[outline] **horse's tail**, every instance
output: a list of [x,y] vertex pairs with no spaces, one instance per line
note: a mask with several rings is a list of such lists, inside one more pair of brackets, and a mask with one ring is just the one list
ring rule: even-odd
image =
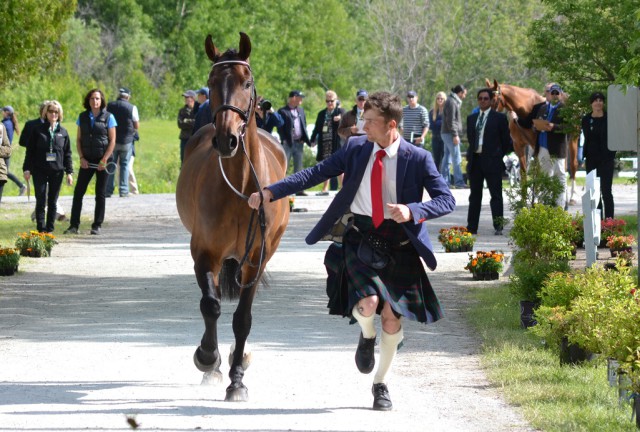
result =
[[231,300],[239,298],[241,288],[237,281],[236,274],[240,271],[239,266],[239,262],[232,258],[228,258],[223,263],[222,269],[220,273],[219,283],[222,297]]

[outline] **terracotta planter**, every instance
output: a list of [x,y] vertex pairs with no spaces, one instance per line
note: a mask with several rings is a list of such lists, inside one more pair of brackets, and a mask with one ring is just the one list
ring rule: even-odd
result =
[[534,312],[538,305],[536,302],[530,301],[520,301],[520,323],[522,328],[524,329],[535,326],[537,323],[534,316]]
[[497,272],[473,272],[473,279],[476,280],[480,280],[484,281],[489,280],[498,280],[499,278],[499,273]]

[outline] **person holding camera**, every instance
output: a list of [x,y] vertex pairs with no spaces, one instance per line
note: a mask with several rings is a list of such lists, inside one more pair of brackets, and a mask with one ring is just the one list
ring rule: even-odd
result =
[[258,102],[256,106],[255,113],[256,123],[258,127],[265,130],[270,133],[272,133],[274,127],[279,128],[284,125],[284,121],[281,115],[273,109],[272,104],[269,100],[265,99],[261,96],[257,97]]
[[[344,109],[340,108],[340,103],[335,92],[329,89],[325,95],[325,100],[327,107],[319,112],[315,124],[310,140],[312,143],[317,141],[318,146],[317,151],[316,160],[320,162],[326,159],[340,148],[341,144],[340,136],[338,134],[338,130],[342,117],[345,113]],[[328,196],[329,180],[324,180],[322,191],[318,195]]]
[[[278,111],[284,121],[283,125],[277,129],[281,140],[282,145],[286,153],[287,163],[293,158],[294,173],[302,170],[303,162],[303,144],[311,145],[307,132],[306,114],[302,106],[304,95],[300,90],[292,90],[289,94],[287,105],[281,107]],[[307,192],[301,191],[298,195],[305,196]]]

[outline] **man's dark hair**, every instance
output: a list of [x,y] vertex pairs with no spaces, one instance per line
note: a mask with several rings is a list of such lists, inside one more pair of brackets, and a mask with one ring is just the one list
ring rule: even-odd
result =
[[487,94],[491,100],[493,92],[492,89],[488,88],[481,88],[477,93],[477,98],[483,93],[487,93]]
[[94,88],[88,92],[84,98],[84,100],[83,105],[86,110],[91,110],[91,107],[89,101],[93,93],[99,93],[101,97],[101,110],[105,109],[106,107],[106,100],[104,94],[100,89],[96,88]]
[[386,122],[393,120],[399,125],[402,119],[403,112],[402,111],[402,101],[398,95],[387,92],[375,92],[377,93],[370,94],[364,106],[364,112],[372,108],[378,110],[384,118]]

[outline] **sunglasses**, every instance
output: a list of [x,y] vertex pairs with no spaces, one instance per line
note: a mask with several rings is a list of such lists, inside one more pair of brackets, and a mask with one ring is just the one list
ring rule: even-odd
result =
[[57,111],[52,110],[48,110],[47,112],[53,114],[59,114],[59,111],[55,110]]
[[325,100],[326,103],[331,103],[335,102],[335,100]]
[[557,91],[553,91],[552,90],[551,95],[559,95],[559,92]]
[[490,98],[488,97],[478,97],[477,100],[481,101],[490,100]]
[[362,97],[360,97],[356,100],[361,101],[366,101],[366,98]]

